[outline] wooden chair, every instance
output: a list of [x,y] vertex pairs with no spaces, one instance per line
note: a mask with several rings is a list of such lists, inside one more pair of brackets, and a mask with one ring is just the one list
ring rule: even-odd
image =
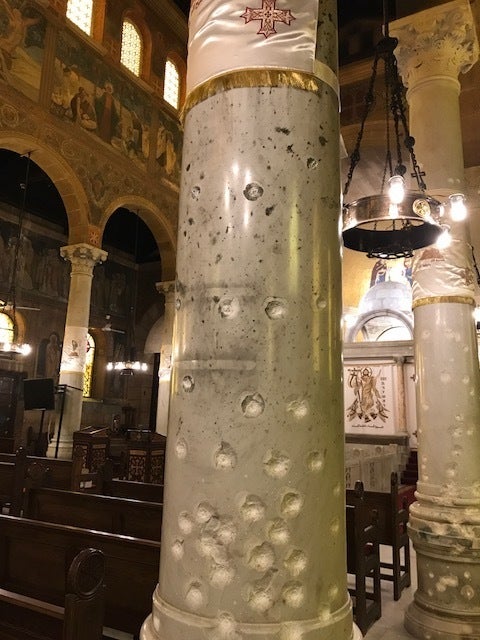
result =
[[360,481],[355,487],[355,504],[346,505],[347,568],[348,573],[355,576],[355,587],[348,589],[353,601],[353,609],[355,622],[363,634],[381,617],[381,611],[380,558],[379,553],[377,513],[366,506],[363,500],[363,486]]
[[[410,552],[409,539],[407,534],[408,508],[411,487],[404,488],[399,486],[397,473],[393,472],[390,479],[390,493],[371,491],[363,491],[363,498],[365,505],[370,509],[376,509],[378,517],[379,544],[391,547],[392,557],[392,562],[381,561],[381,579],[393,582],[394,600],[398,600],[404,588],[409,587],[411,583]],[[346,490],[346,497],[347,504],[355,504],[355,490]]]

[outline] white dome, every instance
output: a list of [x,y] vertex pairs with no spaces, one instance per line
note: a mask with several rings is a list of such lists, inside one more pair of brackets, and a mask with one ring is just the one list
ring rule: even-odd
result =
[[380,282],[371,287],[363,297],[360,302],[359,307],[359,315],[376,311],[391,310],[410,314],[412,311],[412,290],[409,284],[393,281]]

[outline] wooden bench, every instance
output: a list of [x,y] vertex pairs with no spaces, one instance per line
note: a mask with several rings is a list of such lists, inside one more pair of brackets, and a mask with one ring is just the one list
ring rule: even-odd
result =
[[153,502],[163,502],[163,484],[146,483],[123,480],[113,477],[113,464],[109,459],[96,471],[92,473],[83,468],[83,450],[79,447],[74,450],[72,460],[54,459],[27,455],[26,450],[21,448],[14,454],[0,454],[0,498],[11,498],[13,482],[12,477],[13,469],[16,464],[23,471],[19,471],[19,476],[23,477],[28,467],[33,463],[43,464],[47,466],[49,470],[48,475],[45,479],[45,484],[51,488],[79,491],[86,491],[103,495],[109,495]]
[[[0,514],[0,587],[26,597],[48,602],[59,607],[64,605],[65,569],[80,550],[93,547],[103,553],[105,560],[105,605],[104,626],[137,636],[143,622],[151,611],[152,594],[158,581],[160,553],[160,543],[156,542],[62,525],[42,522]],[[59,638],[53,634],[51,638]]]
[[0,462],[0,509],[8,508],[13,494],[15,465],[14,462]]
[[33,462],[45,464],[48,463],[49,471],[48,483],[52,488],[67,489],[71,489],[72,475],[72,460],[48,458],[27,455],[26,450],[21,448],[14,454],[0,454],[0,463],[9,463],[13,465],[22,466],[24,469]]
[[26,489],[22,512],[24,517],[42,521],[73,526],[157,541],[160,541],[163,504],[153,503],[81,492],[74,492],[33,485]]
[[[108,459],[98,471],[91,473],[83,468],[83,452],[80,448],[76,449],[72,460],[60,460],[31,456],[27,456],[26,451],[20,448],[16,454],[0,454],[0,508],[12,501],[15,483],[22,485],[28,468],[33,464],[44,465],[49,469],[43,481],[44,485],[56,489],[79,491],[149,502],[163,503],[163,485],[130,481],[114,478],[112,462]],[[17,471],[15,476],[15,466]]]
[[[34,637],[38,639],[61,638],[65,640],[101,640],[103,635],[103,627],[105,588],[104,582],[105,574],[105,558],[100,550],[88,548],[79,552],[73,559],[65,576],[65,568],[53,575],[49,572],[47,582],[57,582],[59,591],[63,582],[65,595],[62,606],[50,601],[42,600],[0,586],[0,637],[23,638]],[[1,584],[9,583],[6,567],[2,566]],[[28,580],[36,572],[29,570],[24,578]]]
[[163,485],[123,480],[113,478],[110,480],[104,480],[102,494],[119,498],[125,498],[156,503],[163,503]]
[[347,572],[349,575],[354,575],[355,587],[349,588],[349,592],[352,597],[354,618],[357,625],[363,634],[381,617],[382,610],[381,605],[380,564],[378,534],[377,513],[364,505],[363,498],[363,485],[356,486],[355,504],[346,505]]
[[[410,562],[410,552],[409,539],[407,534],[408,508],[413,489],[409,486],[399,486],[397,473],[393,472],[390,483],[391,489],[389,493],[385,493],[373,491],[363,491],[363,499],[365,506],[371,510],[375,509],[378,513],[379,544],[391,547],[392,557],[392,562],[381,561],[381,579],[393,582],[394,600],[398,600],[404,588],[409,587],[411,583]],[[355,505],[356,495],[356,489],[347,489],[346,494],[346,503]]]

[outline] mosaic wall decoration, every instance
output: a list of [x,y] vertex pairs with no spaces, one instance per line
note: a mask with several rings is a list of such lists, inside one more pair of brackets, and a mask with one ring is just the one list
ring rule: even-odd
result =
[[149,139],[151,124],[151,108],[148,100],[136,86],[111,69],[71,35],[63,32],[59,34],[54,65],[54,85],[51,98],[50,111],[62,119],[68,121],[111,145],[137,164],[144,166],[149,155]]
[[38,102],[44,55],[44,44],[46,28],[46,20],[40,12],[27,2],[16,0],[0,0],[0,79],[21,92],[33,100]]
[[[30,301],[35,300],[40,306],[42,298],[48,298],[56,301],[66,303],[68,299],[70,282],[70,263],[60,257],[60,247],[67,243],[67,239],[56,239],[36,232],[31,229],[23,228],[20,243],[15,282],[17,294],[17,301],[20,305],[23,299]],[[124,318],[128,315],[133,303],[132,299],[135,275],[133,270],[117,263],[111,255],[107,263],[96,266],[92,283],[91,307],[93,312],[98,315],[112,314]],[[6,297],[10,288],[15,248],[18,236],[18,225],[3,219],[0,228],[0,298]]]
[[172,119],[161,113],[159,115],[159,126],[157,134],[156,159],[157,165],[165,178],[177,184],[179,184],[181,164],[181,151],[183,138],[177,123]]
[[[38,298],[44,296],[67,302],[69,281],[69,266],[60,256],[59,250],[61,243],[45,236],[39,235],[30,230],[22,229],[15,282],[17,290],[17,299],[21,301],[22,291],[29,295],[33,291]],[[4,291],[8,291],[11,280],[15,249],[18,239],[18,225],[2,220],[0,231],[0,285]]]
[[412,284],[412,258],[403,258],[401,259],[388,260],[380,259],[376,260],[373,265],[370,278],[370,287],[381,282],[389,281]]

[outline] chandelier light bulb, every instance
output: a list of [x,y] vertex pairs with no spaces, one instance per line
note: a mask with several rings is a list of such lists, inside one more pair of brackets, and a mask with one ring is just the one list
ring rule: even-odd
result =
[[21,344],[23,345],[19,345],[19,350],[22,355],[26,356],[30,354],[32,350],[31,346],[28,344]]
[[452,240],[449,227],[445,225],[442,225],[442,231],[439,236],[436,242],[436,247],[439,249],[444,249],[448,248],[451,244]]
[[0,342],[0,352],[15,355],[23,356],[27,356],[31,353],[32,349],[30,345],[26,343],[9,342],[8,340],[4,342]]
[[399,216],[398,205],[391,202],[389,205],[389,217],[393,219],[398,219]]
[[403,200],[405,196],[405,183],[403,177],[397,174],[390,177],[389,181],[389,197],[392,204],[396,205],[400,204]]
[[460,222],[465,220],[467,216],[467,210],[465,204],[465,198],[463,194],[457,193],[449,196],[450,206],[450,216],[453,222]]
[[125,372],[127,370],[132,372],[135,371],[145,372],[148,371],[148,364],[144,362],[136,361],[113,361],[107,363],[106,369],[109,371]]

